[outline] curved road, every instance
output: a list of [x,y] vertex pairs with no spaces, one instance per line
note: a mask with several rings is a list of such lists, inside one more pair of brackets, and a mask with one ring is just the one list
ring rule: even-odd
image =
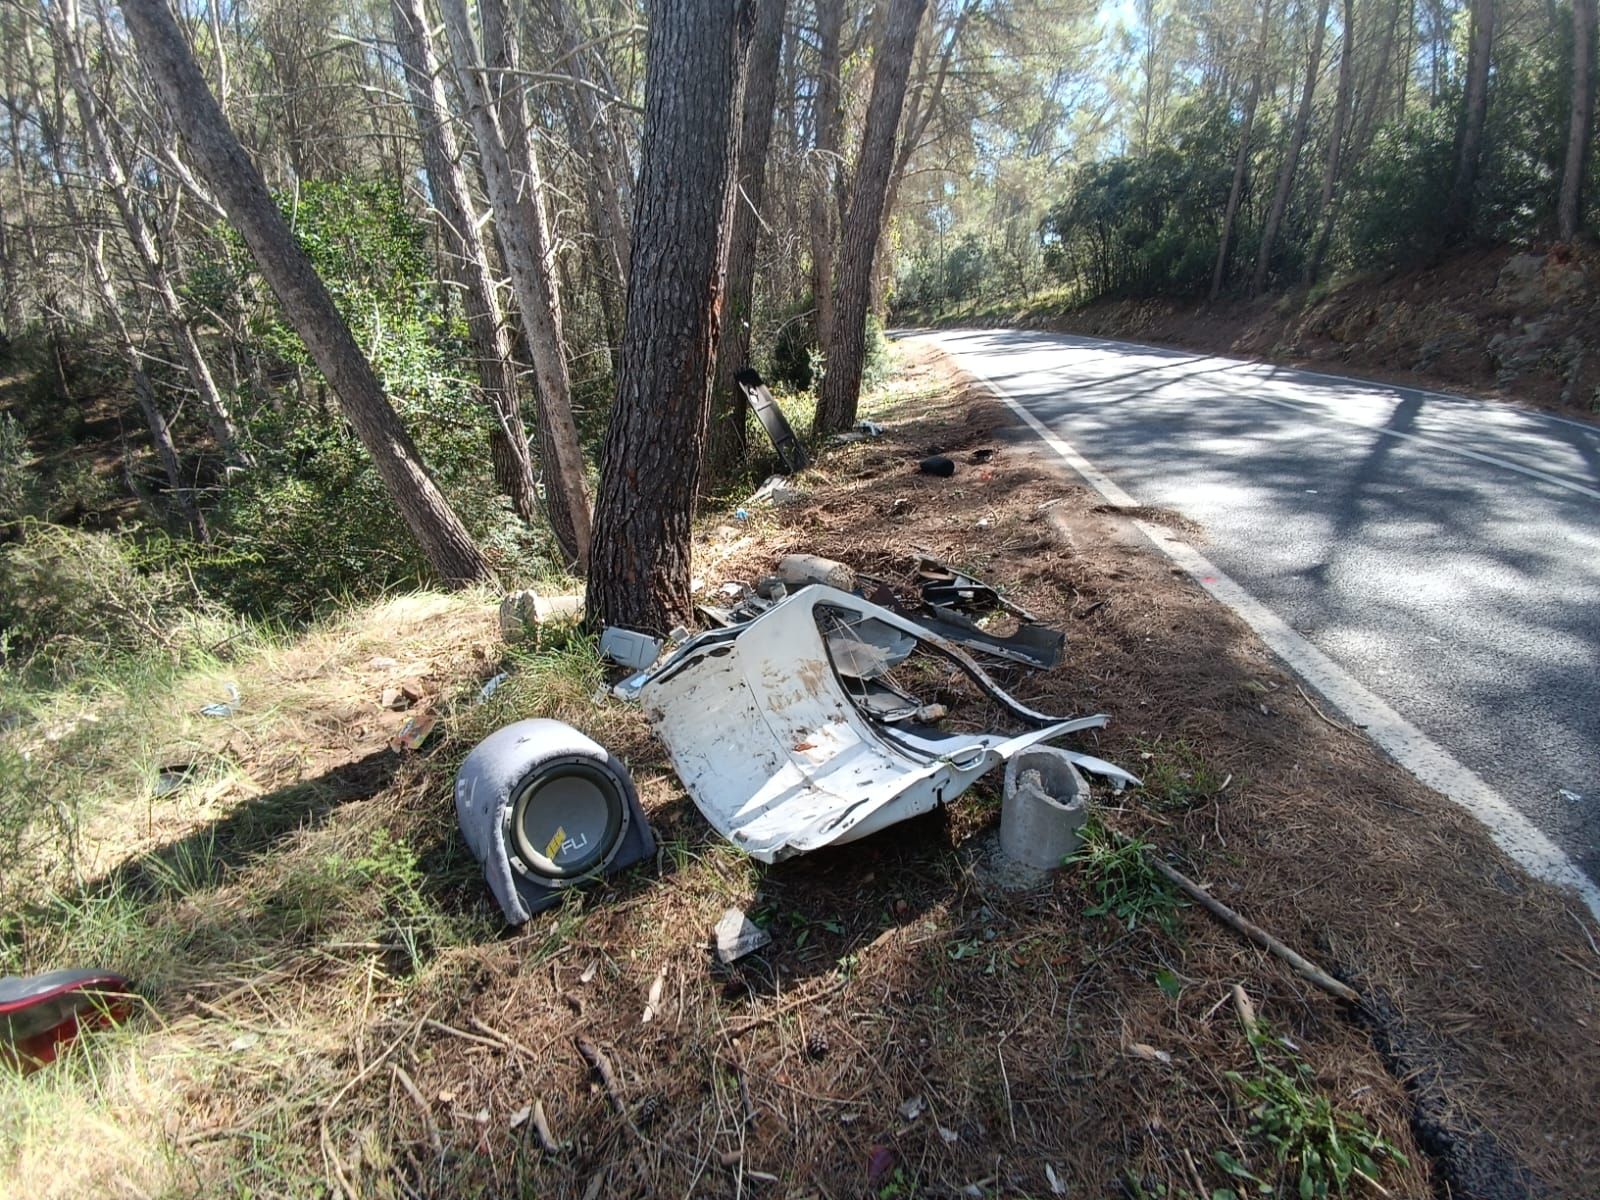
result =
[[[1081,455],[1092,481],[1193,518],[1206,530],[1197,550],[1248,593],[1235,603],[1243,612],[1252,597],[1328,660],[1381,702],[1464,766],[1525,818],[1593,880],[1600,879],[1600,428],[1515,407],[1256,363],[1098,339],[1010,330],[917,332],[1001,391],[1064,456]],[[1372,715],[1324,687],[1353,721]]]

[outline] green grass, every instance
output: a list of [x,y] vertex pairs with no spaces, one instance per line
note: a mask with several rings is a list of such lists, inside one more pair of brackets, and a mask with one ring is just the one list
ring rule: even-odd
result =
[[[1360,1114],[1336,1105],[1317,1086],[1314,1070],[1262,1027],[1248,1034],[1256,1067],[1250,1075],[1234,1071],[1224,1072],[1250,1116],[1249,1135],[1266,1144],[1293,1195],[1303,1200],[1324,1200],[1348,1195],[1359,1180],[1366,1188],[1378,1182],[1384,1158],[1406,1165],[1405,1154],[1365,1122]],[[1231,1176],[1269,1195],[1276,1190],[1224,1150],[1213,1154],[1214,1162]],[[1213,1193],[1212,1200],[1228,1200],[1236,1193],[1223,1189]]]
[[1142,760],[1139,772],[1143,781],[1142,796],[1153,809],[1165,812],[1183,812],[1217,800],[1232,783],[1232,777],[1212,767],[1192,744],[1186,741],[1168,742],[1140,740],[1135,742]]
[[1086,916],[1113,916],[1131,931],[1143,924],[1152,925],[1168,933],[1174,932],[1180,899],[1170,883],[1151,865],[1146,855],[1152,847],[1141,840],[1120,837],[1096,820],[1091,820],[1083,827],[1083,844],[1067,861],[1068,866],[1077,866],[1093,903],[1084,911]]

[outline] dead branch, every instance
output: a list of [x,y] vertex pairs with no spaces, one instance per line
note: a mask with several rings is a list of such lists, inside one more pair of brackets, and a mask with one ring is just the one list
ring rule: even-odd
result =
[[626,1107],[615,1071],[607,1055],[594,1043],[582,1035],[578,1035],[575,1039],[577,1049],[599,1077],[605,1089],[610,1104],[619,1115],[626,1116]]
[[1197,884],[1167,864],[1152,849],[1146,851],[1146,857],[1157,871],[1217,919],[1284,962],[1303,978],[1332,995],[1353,1004],[1360,1003],[1360,997],[1354,990],[1328,974],[1316,965],[1218,900]]
[[390,1064],[390,1070],[417,1108],[422,1117],[430,1148],[437,1155],[443,1153],[442,1141],[438,1128],[426,1099],[410,1076],[400,1064]]

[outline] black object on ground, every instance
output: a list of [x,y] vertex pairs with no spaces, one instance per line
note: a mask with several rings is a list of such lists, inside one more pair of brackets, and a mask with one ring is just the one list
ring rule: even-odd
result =
[[457,819],[468,847],[479,862],[507,920],[517,925],[561,900],[565,889],[623,869],[655,854],[654,839],[626,766],[604,748],[567,724],[548,719],[529,719],[504,727],[480,742],[465,759],[455,781]]
[[735,380],[775,449],[786,471],[791,474],[801,471],[809,464],[809,456],[758,372],[749,366],[735,372]]
[[955,472],[955,463],[948,457],[941,455],[932,455],[919,462],[919,471],[924,474],[940,477],[951,477]]

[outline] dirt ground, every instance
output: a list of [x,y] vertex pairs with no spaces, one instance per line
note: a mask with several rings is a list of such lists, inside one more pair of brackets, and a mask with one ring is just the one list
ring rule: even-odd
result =
[[[1310,1065],[1317,1090],[1363,1116],[1404,1150],[1409,1165],[1389,1164],[1380,1183],[1393,1196],[1590,1196],[1600,1193],[1599,963],[1574,902],[1520,876],[1467,817],[1318,713],[1250,635],[1021,437],[1002,408],[927,358],[914,363],[888,437],[836,452],[807,483],[811,499],[747,527],[711,528],[708,583],[759,576],[784,551],[816,552],[894,578],[916,546],[975,571],[1069,634],[1065,660],[1052,672],[1011,676],[1017,695],[1036,708],[1067,714],[1108,711],[1114,724],[1090,746],[1131,767],[1185,745],[1206,765],[1213,794],[1106,797],[1108,823],[1149,840],[1220,898],[1339,973],[1364,995],[1362,1009],[1345,1009],[1196,910],[1185,910],[1171,933],[1083,915],[1088,901],[1071,870],[1040,893],[1000,893],[971,869],[971,853],[996,819],[993,790],[859,844],[768,868],[728,857],[668,777],[645,789],[670,858],[697,864],[595,899],[560,951],[533,965],[549,923],[485,952],[477,986],[443,1005],[446,1024],[494,1031],[531,1054],[425,1033],[417,1083],[424,1096],[452,1095],[454,1114],[490,1112],[483,1129],[441,1113],[459,1157],[441,1173],[456,1180],[522,1177],[540,1195],[1051,1195],[1050,1172],[1074,1195],[1197,1196],[1240,1183],[1220,1168],[1219,1149],[1286,1191],[1227,1071],[1250,1071],[1251,1055],[1228,996],[1237,982]],[[711,966],[704,941],[727,903],[774,914],[771,950],[729,972]],[[501,1121],[538,1099],[565,1152],[519,1155]],[[603,1048],[616,1075],[619,1113],[573,1048],[578,1034]],[[914,461],[935,448],[957,458],[958,475],[945,481],[916,474]],[[644,743],[628,748],[644,772],[659,773],[659,757]]]
[[[304,1195],[303,1178],[341,1197],[1200,1197],[1298,1193],[1298,1175],[1276,1161],[1249,1086],[1277,1063],[1312,1120],[1319,1102],[1358,1118],[1397,1149],[1348,1194],[1416,1198],[1600,1196],[1600,958],[1594,925],[1576,902],[1520,875],[1466,816],[1315,709],[1251,635],[1037,448],[1000,405],[933,356],[913,357],[875,412],[887,435],[831,451],[799,479],[801,503],[703,523],[695,568],[706,589],[767,574],[782,552],[818,552],[892,581],[907,580],[918,548],[977,573],[1068,635],[1063,662],[1049,672],[997,671],[1016,696],[1040,711],[1110,714],[1110,727],[1071,743],[1144,774],[1146,789],[1095,796],[1105,825],[1151,842],[1170,864],[1359,991],[1359,1007],[1338,1002],[1194,907],[1180,908],[1169,924],[1087,915],[1095,897],[1083,868],[1065,868],[1037,891],[1005,892],[975,865],[998,820],[998,780],[987,780],[952,806],[856,843],[766,868],[713,834],[681,789],[637,710],[592,699],[600,678],[571,645],[500,647],[480,604],[453,626],[445,609],[403,612],[393,639],[296,650],[279,665],[313,692],[332,679],[349,720],[291,697],[309,723],[372,722],[339,765],[331,734],[294,777],[319,772],[312,791],[274,792],[272,841],[254,841],[214,893],[173,902],[170,919],[227,928],[229,965],[181,975],[139,1048],[140,1069],[182,1081],[124,1092],[147,1103],[84,1115],[83,1143],[144,1123],[154,1128],[175,1194]],[[661,847],[656,859],[515,931],[501,933],[485,887],[455,835],[449,782],[461,754],[495,723],[536,714],[570,720],[622,756],[634,773]],[[422,758],[394,759],[367,695],[415,670],[439,696],[446,732]],[[304,915],[316,865],[331,852],[409,866],[364,868],[388,890],[388,913]],[[729,968],[709,954],[710,930],[728,906],[755,914],[774,934],[771,947]],[[450,704],[503,664],[514,673],[490,705]],[[17,1178],[70,1177],[41,1140]],[[271,951],[250,948],[293,896],[296,918]],[[1254,1051],[1234,1005],[1241,984],[1267,1032]],[[188,836],[247,829],[257,797]],[[936,449],[958,463],[948,480],[917,474],[915,462]],[[152,1195],[143,1165],[100,1191]]]

